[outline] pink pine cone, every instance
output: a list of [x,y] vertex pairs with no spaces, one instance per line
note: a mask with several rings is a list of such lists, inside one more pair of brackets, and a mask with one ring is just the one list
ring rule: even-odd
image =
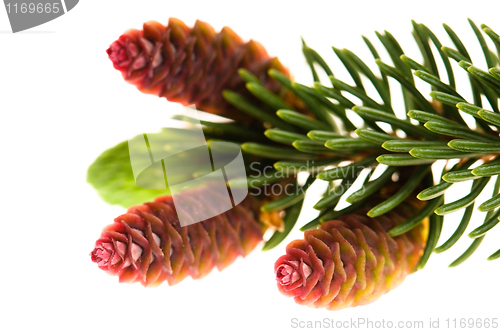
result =
[[[91,254],[91,258],[102,270],[119,277],[119,282],[139,282],[145,286],[156,286],[166,281],[172,286],[188,276],[197,279],[204,277],[215,267],[221,270],[228,266],[239,256],[247,256],[262,240],[263,232],[260,224],[257,220],[259,206],[255,197],[249,196],[237,206],[215,217],[183,227],[180,225],[171,195],[158,198],[153,202],[131,207],[126,214],[117,217],[113,223],[105,227]],[[195,203],[192,208],[213,208],[204,204],[203,190],[193,189],[185,192]]]
[[245,42],[233,31],[226,26],[218,33],[209,24],[199,21],[191,28],[178,19],[170,18],[167,26],[154,21],[144,23],[143,30],[132,29],[127,31],[111,44],[107,52],[115,68],[120,71],[126,81],[137,86],[141,92],[156,95],[187,106],[193,104],[200,110],[236,120],[250,122],[254,120],[231,105],[222,97],[222,91],[226,89],[234,91],[251,98],[242,79],[236,71],[240,68],[246,69],[259,78],[267,89],[278,94],[282,89],[278,82],[266,75],[269,69],[275,69],[288,76],[288,72],[278,60],[269,56],[262,45],[253,40]]
[[293,241],[287,245],[285,254],[275,262],[275,273],[279,291],[286,296],[293,297],[296,303],[313,307],[334,310],[368,304],[399,285],[407,275],[414,271],[425,246],[426,234],[426,223],[420,225],[409,232],[393,238],[386,232],[409,217],[409,213],[401,214],[392,211],[376,218],[368,218],[362,211],[358,214],[348,215],[323,223],[318,229],[304,232],[304,239]]

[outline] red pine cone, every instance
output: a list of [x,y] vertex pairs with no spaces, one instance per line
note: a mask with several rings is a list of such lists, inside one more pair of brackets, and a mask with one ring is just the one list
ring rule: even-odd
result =
[[269,77],[267,71],[273,68],[289,75],[277,58],[271,58],[261,44],[252,40],[246,43],[234,32],[225,26],[218,34],[208,23],[197,21],[193,28],[189,28],[181,20],[170,18],[166,27],[155,21],[145,22],[142,30],[127,30],[118,40],[111,44],[107,52],[115,68],[121,71],[126,81],[137,86],[140,91],[164,97],[171,101],[187,105],[195,104],[197,109],[236,120],[251,120],[248,116],[227,103],[222,96],[222,91],[226,88],[249,97],[245,83],[237,73],[238,68],[245,68],[259,78],[268,89],[276,93],[281,89],[279,83]]
[[282,294],[294,298],[295,302],[312,307],[334,310],[371,303],[401,283],[407,275],[414,271],[425,246],[427,222],[404,234],[393,238],[386,232],[410,216],[412,211],[398,212],[392,211],[376,218],[370,218],[365,215],[367,211],[361,211],[357,214],[350,214],[322,224],[318,229],[305,232],[304,239],[291,241],[286,248],[286,254],[280,257],[275,264],[275,270],[278,288]]
[[[244,201],[235,207],[215,217],[183,227],[180,226],[172,196],[159,197],[153,202],[131,207],[126,214],[121,215],[103,230],[100,238],[96,241],[95,248],[91,253],[91,258],[101,269],[119,277],[119,282],[140,282],[145,286],[157,286],[166,280],[169,285],[174,285],[188,276],[197,279],[204,277],[216,266],[220,271],[228,266],[239,256],[246,256],[262,241],[263,231],[260,224],[257,220],[259,205],[255,197],[249,195]],[[201,208],[209,209],[213,207],[204,204],[203,190],[193,189],[185,192],[193,202],[193,211],[186,211],[190,213]]]

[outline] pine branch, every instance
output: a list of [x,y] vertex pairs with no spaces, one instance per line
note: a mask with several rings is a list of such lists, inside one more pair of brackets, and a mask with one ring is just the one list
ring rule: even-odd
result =
[[[391,230],[391,235],[403,234],[426,218],[431,217],[430,236],[418,268],[423,268],[432,251],[442,252],[450,248],[461,238],[469,222],[474,202],[493,176],[500,174],[500,164],[492,162],[500,152],[498,100],[500,93],[500,71],[496,57],[488,47],[482,31],[493,41],[497,51],[500,51],[500,38],[490,28],[483,25],[481,30],[470,21],[488,65],[487,70],[474,66],[466,48],[456,33],[445,24],[445,30],[455,47],[443,46],[436,35],[424,25],[413,21],[414,36],[424,61],[419,63],[416,57],[405,54],[399,44],[389,32],[375,33],[392,59],[392,64],[381,60],[378,51],[367,38],[363,38],[374,57],[381,76],[374,73],[365,62],[351,51],[333,47],[334,52],[346,69],[354,85],[335,75],[320,55],[303,41],[303,53],[312,71],[314,89],[295,82],[272,69],[269,74],[291,92],[294,98],[307,107],[311,112],[299,112],[286,108],[259,87],[260,82],[252,82],[246,87],[259,99],[275,109],[278,117],[295,128],[291,130],[277,126],[266,131],[266,136],[275,142],[294,147],[296,151],[286,149],[286,155],[278,150],[266,153],[266,147],[260,145],[261,156],[275,160],[277,169],[286,165],[289,172],[294,167],[293,160],[301,160],[303,164],[309,156],[314,155],[314,161],[335,160],[327,151],[334,152],[348,165],[336,166],[338,161],[322,164],[333,168],[316,172],[318,179],[326,181],[342,180],[341,185],[358,179],[359,173],[353,170],[383,164],[389,166],[378,178],[364,180],[363,188],[346,198],[351,205],[343,209],[335,209],[346,190],[341,195],[328,193],[314,206],[321,211],[319,216],[300,229],[312,229],[329,219],[339,217],[360,208],[375,195],[386,193],[386,201],[369,211],[368,216],[383,215],[400,204],[407,197],[414,196],[426,202],[415,215]],[[443,221],[441,215],[462,209],[466,210],[462,221],[451,238],[438,248],[436,247]],[[483,225],[475,229],[471,236],[480,239],[499,222],[496,216],[500,202],[500,195],[495,194],[492,198],[477,205],[480,210],[493,212]],[[401,87],[409,119],[401,119],[395,115],[388,83],[389,78],[394,79]],[[443,196],[455,182],[474,181],[471,191],[455,202],[444,204]],[[474,101],[467,101],[456,88],[456,80],[469,77]],[[451,169],[430,170],[430,164],[442,160],[459,159],[459,163]],[[416,78],[428,83],[432,89],[429,100],[415,85]],[[426,175],[438,171],[445,174],[440,184],[422,180]],[[364,122],[360,128],[355,128],[347,116],[353,110]],[[476,240],[468,251],[451,266],[455,266],[469,257],[482,240]],[[441,59],[446,70],[447,82],[440,75],[436,59]],[[318,69],[324,71],[329,78],[328,85],[319,81]],[[464,72],[454,74],[450,61],[457,61]],[[368,83],[373,85],[377,95],[372,96],[365,87]],[[463,114],[471,115],[474,121],[464,122]],[[488,100],[489,106],[481,105],[482,95]],[[351,99],[351,95],[361,101],[361,105],[356,105]],[[342,124],[339,130],[331,123]],[[489,259],[498,257],[496,252]],[[470,170],[472,164],[479,165]],[[313,174],[312,168],[306,169]]]

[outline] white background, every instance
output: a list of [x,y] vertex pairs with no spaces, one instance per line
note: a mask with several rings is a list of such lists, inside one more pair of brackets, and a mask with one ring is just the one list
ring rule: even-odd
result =
[[[283,253],[286,242],[301,235],[295,232],[280,246],[269,252],[256,250],[245,259],[241,259],[221,273],[215,271],[203,280],[186,280],[178,285],[146,289],[139,285],[119,284],[116,278],[107,275],[91,262],[89,254],[103,227],[124,212],[123,208],[104,203],[86,181],[86,169],[102,151],[139,133],[168,125],[168,116],[179,109],[162,99],[142,94],[124,81],[108,59],[105,50],[126,28],[141,28],[143,22],[153,19],[166,24],[169,17],[178,17],[191,27],[198,18],[220,30],[226,24],[246,40],[252,38],[262,43],[271,55],[278,56],[300,83],[310,84],[312,79],[301,53],[300,35],[326,58],[338,77],[350,82],[329,46],[349,48],[375,67],[360,35],[366,35],[379,46],[373,31],[391,30],[411,57],[421,60],[411,35],[411,18],[424,23],[436,32],[445,45],[452,46],[440,24],[445,21],[456,31],[466,44],[475,63],[483,68],[484,60],[466,18],[470,17],[478,24],[485,23],[500,33],[498,1],[365,1],[300,2],[296,1],[119,1],[102,1],[82,1],[66,15],[46,24],[18,34],[11,34],[5,10],[0,8],[0,59],[1,211],[0,331],[266,331],[293,331],[291,320],[346,320],[362,318],[381,321],[423,320],[427,329],[429,319],[440,319],[440,329],[446,328],[446,318],[500,318],[499,261],[487,262],[485,258],[500,247],[500,230],[494,229],[471,259],[459,267],[450,269],[446,266],[462,253],[471,242],[466,236],[452,249],[439,255],[433,255],[425,269],[407,278],[403,285],[369,306],[332,312],[301,307],[278,293],[273,274],[273,262]],[[441,243],[449,237],[460,220],[461,212],[446,217]],[[465,194],[469,184],[454,187],[448,202]],[[302,225],[314,217],[309,199],[308,208],[298,221]],[[480,225],[480,215],[476,213],[467,232]],[[455,66],[460,82],[466,82],[465,75]],[[491,192],[491,184],[484,193]]]

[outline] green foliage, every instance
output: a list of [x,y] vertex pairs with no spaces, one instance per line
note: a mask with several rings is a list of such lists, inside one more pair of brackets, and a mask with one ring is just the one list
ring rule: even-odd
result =
[[[430,216],[430,231],[426,247],[418,268],[424,267],[432,252],[442,252],[450,248],[461,238],[469,224],[475,201],[493,176],[500,174],[500,164],[493,159],[500,153],[500,115],[498,107],[500,92],[500,72],[497,55],[489,49],[483,32],[492,42],[500,55],[500,37],[488,27],[482,24],[481,29],[469,20],[484,55],[488,68],[484,69],[474,65],[466,48],[456,33],[448,25],[443,27],[453,43],[452,47],[443,46],[434,33],[424,25],[413,21],[414,36],[421,54],[413,56],[406,55],[400,45],[388,31],[376,34],[392,62],[382,60],[376,48],[367,38],[363,37],[373,56],[380,73],[380,77],[362,60],[351,51],[333,47],[334,52],[350,75],[345,79],[337,77],[334,72],[316,52],[303,42],[303,53],[312,72],[314,83],[312,88],[293,82],[274,70],[269,73],[290,93],[303,102],[313,113],[312,117],[286,107],[262,90],[257,81],[248,84],[249,91],[276,110],[276,116],[297,129],[289,132],[280,127],[266,131],[266,137],[289,147],[259,146],[260,156],[277,161],[275,168],[300,159],[303,164],[310,155],[316,162],[331,159],[330,169],[317,172],[316,178],[326,181],[337,181],[335,187],[342,190],[328,192],[314,205],[320,212],[319,216],[302,227],[301,230],[314,229],[322,222],[355,211],[389,187],[398,188],[391,196],[372,208],[367,215],[374,217],[390,211],[412,196],[427,202],[416,214],[392,230],[390,234],[394,236],[407,232]],[[455,266],[466,260],[479,245],[487,232],[499,223],[500,208],[500,196],[497,192],[487,201],[477,205],[481,211],[490,211],[484,223],[469,234],[474,240],[468,250],[449,266]],[[382,164],[390,166],[376,178],[362,180],[364,186],[345,198],[349,205],[342,209],[336,209],[344,194],[361,173],[358,168],[374,167]],[[463,218],[453,235],[437,248],[444,215],[459,210],[465,210]],[[388,82],[391,78],[401,86],[408,118],[401,118],[395,115]],[[456,201],[444,204],[444,195],[455,182],[473,181],[471,191]],[[473,100],[468,102],[456,88],[456,78],[451,64],[454,60],[462,69],[461,78],[469,78]],[[429,100],[416,86],[415,80],[426,82],[432,89]],[[348,118],[351,111],[363,118],[363,125],[356,129]],[[430,165],[437,160],[448,160],[444,168],[431,170]],[[432,183],[430,175],[432,171],[444,174],[440,183]],[[322,69],[330,81],[322,84],[319,73]],[[372,84],[376,92],[373,96],[367,93],[366,84]],[[444,66],[446,76],[439,72],[438,60]],[[339,165],[333,159],[335,155],[345,163]],[[495,259],[500,255],[497,251],[488,258]],[[466,123],[462,115],[473,116]],[[490,105],[482,105],[483,95]],[[289,145],[297,149],[293,153]]]
[[[127,208],[133,205],[141,204],[148,201],[152,201],[159,196],[172,194],[170,189],[149,189],[145,186],[141,187],[134,178],[130,157],[129,142],[145,136],[139,135],[130,140],[122,142],[115,146],[103,152],[89,167],[87,173],[87,180],[97,191],[103,200],[111,204],[117,204]],[[199,137],[199,130],[171,128],[166,128],[157,133],[147,134],[150,151],[153,155],[158,155],[169,150],[173,146],[179,148],[188,140],[192,141],[195,137]],[[245,139],[254,138],[258,140],[266,139],[262,134],[258,134],[254,131],[234,123],[216,123],[205,121],[200,121],[206,139],[210,142],[219,139]],[[196,162],[194,154],[185,154],[178,167],[171,166],[168,170],[168,180],[170,184],[188,181],[207,174],[202,162]],[[164,181],[164,173],[159,174],[156,169],[154,174],[149,173],[155,179]],[[193,119],[183,116],[173,117],[192,124]],[[141,161],[148,165],[151,163],[150,156],[146,154],[145,159]],[[270,166],[261,163],[261,167]],[[257,182],[260,179],[252,177]],[[139,148],[138,144],[133,148]]]
[[138,186],[135,181],[131,165],[128,144],[127,140],[103,152],[88,169],[87,176],[87,180],[97,191],[103,200],[111,204],[117,204],[127,208],[133,205],[141,204],[147,201],[151,201],[160,196],[169,194],[169,190],[151,189],[145,189]]
[[262,249],[264,251],[272,249],[283,241],[291,231],[295,225],[298,218],[300,214],[302,208],[303,200],[300,200],[290,207],[285,211],[286,215],[284,219],[284,230],[281,232],[277,230],[265,244]]

